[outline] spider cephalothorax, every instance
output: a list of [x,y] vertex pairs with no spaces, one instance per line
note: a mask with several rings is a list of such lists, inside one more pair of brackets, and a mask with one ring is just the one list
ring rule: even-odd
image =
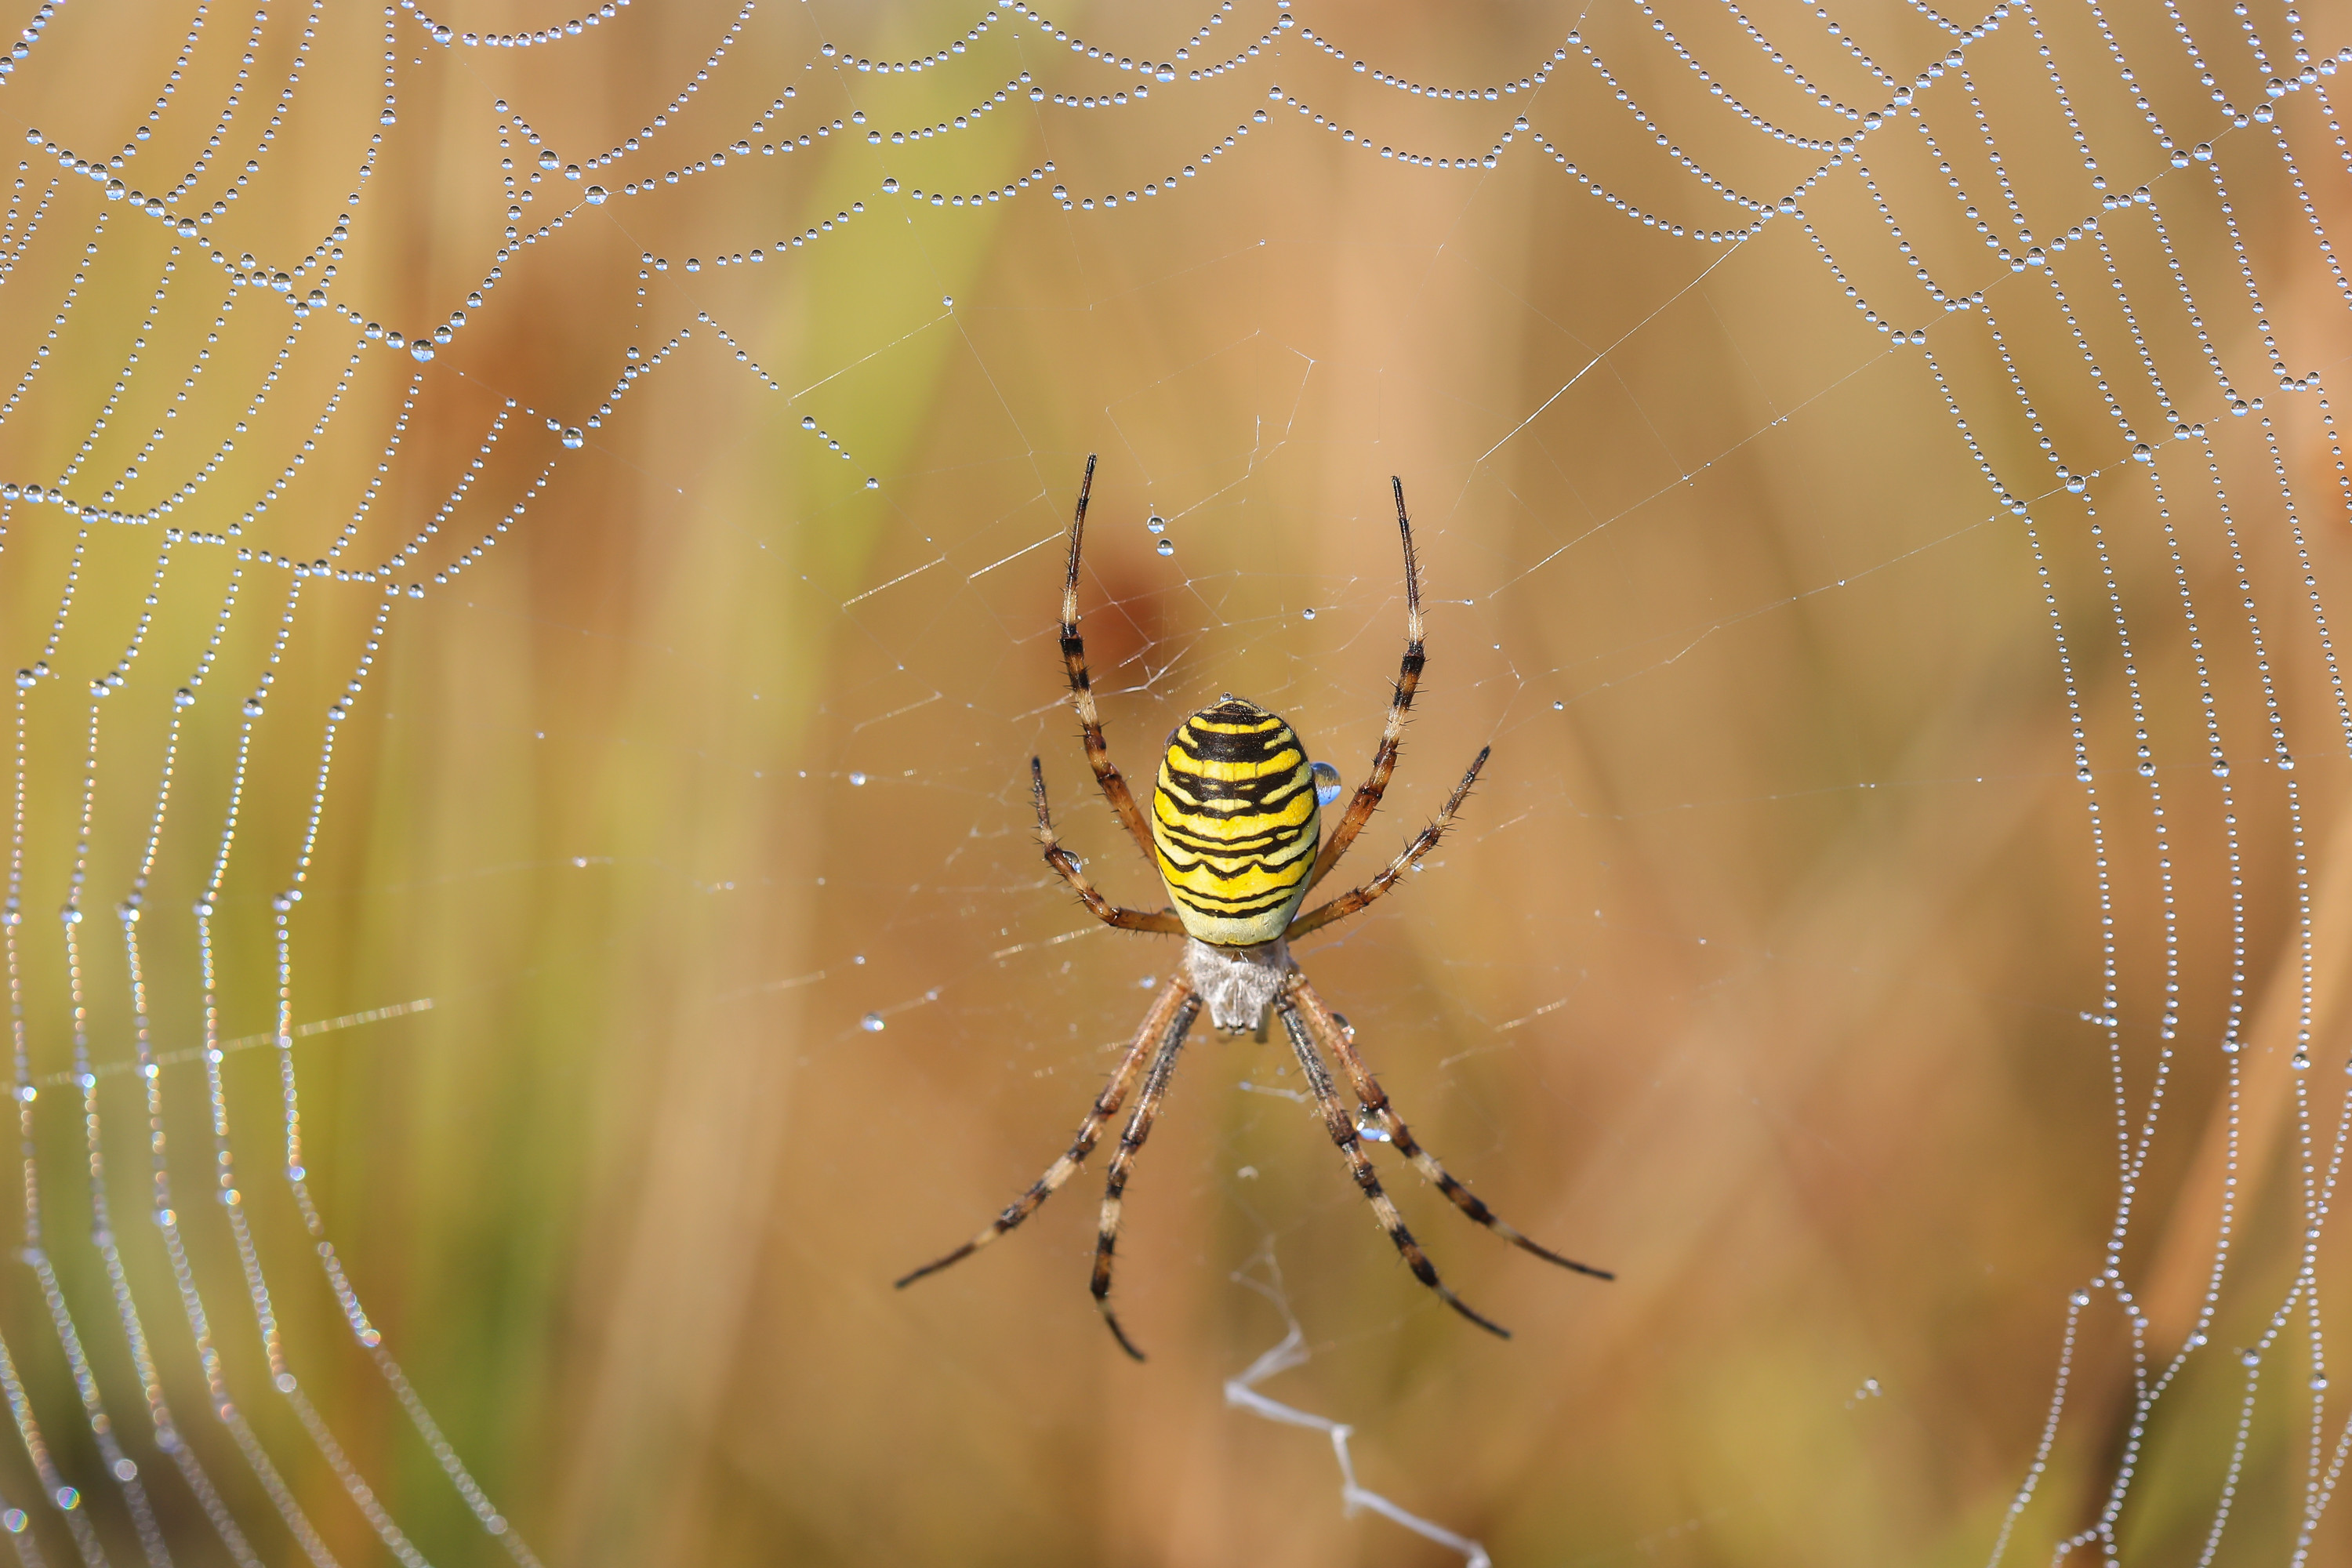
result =
[[[900,1287],[956,1262],[1019,1225],[1076,1171],[1141,1075],[1142,1090],[1108,1169],[1092,1280],[1093,1298],[1123,1350],[1141,1359],[1108,1304],[1125,1183],[1160,1108],[1186,1034],[1205,1005],[1217,1027],[1239,1031],[1278,1015],[1327,1129],[1382,1226],[1416,1278],[1467,1319],[1506,1338],[1508,1331],[1473,1310],[1441,1281],[1381,1185],[1361,1143],[1365,1134],[1390,1143],[1467,1215],[1538,1257],[1598,1279],[1612,1275],[1547,1250],[1502,1221],[1417,1144],[1355,1048],[1353,1032],[1332,1014],[1290,956],[1288,941],[1367,907],[1435,845],[1458,811],[1489,752],[1481,750],[1433,822],[1373,879],[1302,915],[1302,902],[1337,863],[1377,807],[1394,768],[1402,729],[1424,662],[1414,544],[1399,479],[1392,482],[1406,571],[1407,647],[1371,769],[1328,841],[1321,841],[1317,772],[1297,733],[1278,716],[1231,694],[1180,723],[1164,750],[1147,818],[1108,752],[1076,620],[1083,526],[1096,458],[1089,456],[1071,531],[1059,639],[1090,765],[1111,808],[1160,877],[1173,907],[1146,911],[1111,905],[1057,840],[1048,810],[1041,761],[1032,758],[1032,790],[1044,856],[1097,917],[1111,927],[1187,936],[1182,969],[1162,987],[1129,1049],[1064,1154],[987,1227],[954,1250],[897,1280]],[[1337,1058],[1360,1105],[1364,1133],[1341,1103],[1323,1050]]]

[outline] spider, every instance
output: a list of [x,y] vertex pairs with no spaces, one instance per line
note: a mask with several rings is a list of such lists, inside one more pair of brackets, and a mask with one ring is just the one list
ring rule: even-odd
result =
[[[1441,1280],[1381,1184],[1361,1140],[1387,1141],[1467,1216],[1529,1253],[1565,1268],[1606,1280],[1613,1274],[1552,1252],[1506,1223],[1417,1143],[1355,1048],[1352,1029],[1330,1010],[1290,955],[1287,942],[1369,907],[1441,840],[1490,754],[1482,748],[1432,823],[1370,880],[1302,914],[1307,894],[1332,870],[1380,804],[1398,757],[1402,732],[1425,661],[1416,558],[1400,479],[1391,479],[1404,561],[1408,643],[1372,765],[1328,841],[1318,844],[1320,805],[1315,773],[1298,736],[1279,716],[1230,694],[1181,723],[1168,740],[1147,816],[1108,752],[1078,626],[1077,595],[1084,522],[1097,458],[1089,455],[1070,532],[1059,641],[1088,761],[1109,805],[1167,888],[1173,908],[1148,911],[1112,905],[1093,885],[1053,828],[1040,760],[1031,759],[1031,788],[1043,856],[1097,918],[1114,928],[1187,936],[1181,970],[1159,991],[1137,1034],[1064,1154],[985,1228],[958,1247],[896,1280],[899,1289],[962,1259],[1020,1225],[1079,1168],[1141,1075],[1142,1089],[1109,1163],[1091,1279],[1093,1300],[1119,1346],[1139,1362],[1144,1358],[1110,1308],[1109,1290],[1125,1187],[1159,1111],[1188,1031],[1204,1007],[1219,1030],[1265,1034],[1268,1012],[1279,1017],[1329,1135],[1381,1226],[1416,1279],[1471,1322],[1506,1339],[1510,1331],[1472,1309]],[[1336,1057],[1363,1110],[1364,1126],[1347,1114],[1322,1052]]]

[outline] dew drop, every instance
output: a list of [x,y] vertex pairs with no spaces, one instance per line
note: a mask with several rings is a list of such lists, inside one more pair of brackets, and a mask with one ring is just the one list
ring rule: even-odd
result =
[[1359,1136],[1366,1142],[1386,1142],[1390,1141],[1389,1133],[1381,1121],[1368,1108],[1359,1108],[1355,1124]]
[[879,1032],[887,1028],[887,1022],[878,1013],[869,1012],[861,1019],[861,1028],[866,1032]]
[[192,705],[195,700],[193,691],[184,686],[174,693],[173,700],[176,707],[184,709]]
[[1312,620],[1316,618],[1317,615],[1316,609],[1310,606],[1303,609],[1301,613],[1304,619]]
[[867,781],[867,776],[863,771],[853,771],[848,776],[850,784],[854,786],[863,786]]
[[603,205],[608,198],[608,193],[600,184],[588,186],[584,194],[585,199],[590,205]]
[[1157,553],[1162,556],[1173,555],[1174,546],[1171,541],[1162,539],[1156,547]]
[[1155,514],[1149,517],[1146,526],[1148,531],[1155,535],[1164,533],[1166,527],[1165,520]]
[[562,446],[567,448],[577,449],[584,446],[584,432],[577,427],[566,427],[562,433],[561,438]]
[[1343,789],[1341,775],[1338,768],[1327,762],[1316,761],[1311,767],[1318,805],[1328,806],[1339,797]]

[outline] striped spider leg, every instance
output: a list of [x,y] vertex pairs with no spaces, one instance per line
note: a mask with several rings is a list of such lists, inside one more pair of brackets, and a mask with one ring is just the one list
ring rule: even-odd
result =
[[1614,1273],[1566,1258],[1545,1247],[1504,1221],[1418,1144],[1355,1047],[1351,1031],[1337,1018],[1302,972],[1293,975],[1290,993],[1311,1035],[1328,1046],[1340,1063],[1360,1104],[1379,1121],[1387,1138],[1425,1180],[1450,1199],[1466,1216],[1531,1254],[1570,1270],[1602,1279],[1613,1279]]
[[[1189,983],[1180,975],[1161,988],[1122,1059],[1080,1125],[1071,1145],[1028,1190],[1006,1207],[995,1220],[962,1245],[895,1280],[900,1289],[965,1258],[1020,1225],[1074,1173],[1095,1147],[1103,1126],[1117,1114],[1149,1056],[1152,1059],[1157,1089],[1164,1090],[1166,1073],[1201,1005]],[[1107,1199],[1106,1226],[1097,1268],[1097,1301],[1108,1290],[1108,1231],[1116,1226],[1116,1213]],[[1139,1148],[1150,1122],[1139,1108],[1141,1129],[1131,1125],[1121,1144],[1125,1155],[1129,1139]]]
[[1501,1338],[1511,1338],[1509,1331],[1475,1310],[1442,1281],[1381,1185],[1369,1158],[1362,1148],[1358,1130],[1338,1096],[1334,1081],[1289,991],[1286,990],[1274,1003],[1332,1142],[1347,1162],[1354,1180],[1373,1210],[1375,1217],[1415,1278],[1465,1318]]
[[1444,805],[1438,817],[1422,831],[1384,869],[1362,885],[1293,919],[1283,932],[1286,942],[1361,910],[1392,889],[1404,872],[1435,847],[1456,816],[1463,803],[1492,751],[1483,747]]
[[1186,1033],[1202,1006],[1198,994],[1188,994],[1179,1013],[1165,1030],[1147,1072],[1143,1089],[1109,1164],[1099,1217],[1097,1247],[1090,1280],[1091,1293],[1097,1310],[1122,1350],[1137,1362],[1147,1359],[1122,1328],[1108,1301],[1117,1236],[1122,1214],[1124,1191],[1134,1163],[1156,1120]]
[[1097,456],[1089,453],[1071,526],[1059,631],[1059,644],[1089,764],[1108,804],[1150,865],[1157,867],[1150,834],[1126,779],[1111,758],[1092,689],[1089,667],[1078,625],[1077,592],[1084,525]]
[[1046,860],[1071,886],[1088,910],[1107,925],[1119,929],[1181,934],[1184,929],[1173,910],[1145,911],[1112,905],[1087,879],[1076,858],[1062,847],[1052,825],[1040,759],[1032,757],[1032,791],[1037,816],[1037,835]]
[[1345,814],[1321,849],[1307,884],[1310,890],[1329,874],[1378,807],[1394,769],[1401,748],[1402,731],[1425,664],[1423,625],[1419,591],[1417,559],[1400,477],[1392,476],[1391,483],[1402,547],[1407,609],[1407,643],[1383,729],[1373,755],[1370,773],[1356,792]]

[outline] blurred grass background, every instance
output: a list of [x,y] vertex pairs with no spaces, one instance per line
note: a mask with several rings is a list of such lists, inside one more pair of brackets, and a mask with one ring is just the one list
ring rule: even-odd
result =
[[[1958,73],[1922,99],[1964,197],[1913,137],[1866,144],[1874,187],[1953,292],[1984,289],[2003,337],[1928,303],[1864,186],[1838,174],[1738,247],[1661,235],[1514,139],[1492,172],[1404,168],[1301,120],[1269,82],[1380,145],[1483,153],[1525,114],[1629,201],[1701,226],[1748,216],[1706,202],[1574,48],[1540,91],[1433,102],[1328,58],[1277,12],[1096,5],[1054,18],[1119,55],[1173,60],[1172,84],[1142,79],[1001,8],[634,6],[530,48],[423,43],[408,8],[205,14],[155,136],[124,178],[184,167],[251,62],[202,198],[250,181],[196,239],[180,240],[29,148],[14,194],[0,362],[38,375],[0,425],[0,468],[83,500],[170,426],[135,508],[235,439],[174,521],[290,561],[324,558],[381,477],[340,563],[373,566],[440,508],[502,414],[474,492],[399,582],[462,552],[551,463],[523,520],[454,583],[394,598],[352,718],[336,730],[317,858],[289,921],[297,1022],[430,999],[295,1051],[307,1168],[336,1248],[408,1375],[498,1505],[551,1563],[1426,1563],[1444,1550],[1370,1516],[1345,1521],[1331,1454],[1228,1407],[1221,1386],[1285,1331],[1260,1294],[1276,1268],[1313,1358],[1265,1389],[1351,1426],[1365,1483],[1510,1563],[1979,1563],[2033,1459],[2067,1323],[2066,1296],[2098,1272],[2133,1125],[2165,1068],[2126,1258],[2159,1367],[2191,1330],[2226,1193],[2238,1248],[2211,1350],[2137,1424],[2128,1321],[2103,1294],[2083,1317],[2065,1422],[2012,1552],[2093,1524],[2120,1464],[2135,1472],[2116,1531],[2136,1562],[2191,1562],[2238,1442],[2242,1367],[2294,1273],[2339,1110],[2344,910],[2333,659],[2297,580],[2342,581],[2333,425],[2275,392],[2276,422],[2221,416],[2203,345],[2265,387],[2264,335],[2296,373],[2341,362],[2347,322],[2268,132],[2220,142],[2264,296],[2257,327],[2217,198],[2168,166],[2085,13],[2019,14],[1972,52],[1969,86],[2036,226],[2098,211],[2035,49],[2047,43],[2112,187],[2148,182],[2170,221],[2111,226],[2126,324],[2089,241],[2061,278],[2137,425],[2213,420],[2233,542],[2200,442],[2163,448],[2161,516],[2039,274],[2016,279],[1957,214],[1995,183]],[[1052,639],[1061,535],[1086,454],[1100,452],[1084,603],[1118,755],[1133,776],[1186,711],[1232,689],[1282,711],[1352,779],[1377,734],[1402,630],[1388,478],[1412,500],[1431,603],[1429,672],[1398,783],[1351,867],[1360,876],[1424,818],[1482,744],[1496,748],[1464,827],[1397,898],[1301,949],[1421,1137],[1509,1219],[1620,1273],[1602,1286],[1544,1268],[1453,1219],[1398,1166],[1407,1213],[1449,1280],[1518,1336],[1468,1331],[1406,1277],[1291,1099],[1274,1047],[1197,1038],[1142,1163],[1121,1247],[1119,1300],[1152,1360],[1129,1364],[1085,1300],[1096,1177],[1082,1175],[1017,1237],[901,1295],[892,1278],[970,1232],[1062,1148],[1173,944],[1090,930],[1036,858],[1025,768],[1041,754],[1066,834],[1113,896],[1150,901],[1090,790]],[[121,655],[161,552],[157,529],[14,503],[0,542],[8,666],[52,668],[23,696],[20,1048],[36,1079],[131,1054],[124,963],[103,910],[132,887],[154,813],[173,694],[204,658],[234,583],[235,609],[181,731],[142,927],[158,1046],[203,1040],[194,921],[237,779],[242,701],[269,673],[215,920],[220,1037],[276,1027],[271,899],[289,886],[311,805],[328,706],[367,654],[383,590],[179,545],[121,692],[85,688]],[[353,1343],[276,1167],[278,1058],[225,1061],[231,1149],[300,1384],[419,1550],[436,1563],[501,1559]],[[1735,189],[1777,198],[1822,155],[1756,135],[1663,50],[1646,12],[1375,6],[1300,15],[1403,79],[1467,88],[1529,78],[1576,26],[1659,124]],[[340,1562],[384,1555],[330,1468],[270,1388],[211,1159],[201,1076],[164,1076],[173,1180],[230,1388]],[[69,1085],[27,1116],[47,1242],[94,1367],[177,1552],[227,1561],[142,1430],[137,1384],[96,1258],[84,1122]],[[50,143],[105,154],[142,122],[187,14],[81,4],[48,18],[0,111]],[[143,1105],[129,1075],[95,1099],[132,1286],[166,1390],[257,1548],[292,1560],[267,1498],[205,1412],[176,1288],[151,1226]],[[2256,1407],[2229,1529],[2232,1550],[2282,1552],[2300,1528],[2301,1479],[2343,1406],[2301,1394],[2322,1325],[2295,1329]],[[288,266],[362,190],[331,294],[412,338],[484,290],[429,365],[369,346],[322,433],[356,334],[227,285],[209,252]],[[47,1445],[125,1559],[138,1551],[96,1452],[47,1309],[24,1270],[0,1287],[0,1321]],[[1838,136],[1729,16],[1692,6],[1669,20],[1759,113]],[[2168,35],[2147,16],[2108,18],[2168,115],[2221,125]],[[1841,44],[1796,13],[1761,22],[1788,64],[1878,102]],[[1951,42],[1920,13],[1845,20],[1906,79]],[[99,712],[79,986],[50,912],[72,894],[91,713]],[[789,88],[759,153],[642,195],[623,183],[710,162]],[[547,26],[519,4],[434,18],[482,34]],[[2343,172],[2313,140],[2308,199],[2340,217]],[[486,274],[509,220],[562,228]],[[1946,390],[2037,532],[1979,475]],[[2245,1072],[2233,1096],[2217,1041],[2244,1008]],[[0,1453],[0,1492],[32,1507],[22,1447]],[[385,16],[395,27],[394,123],[379,124]],[[1889,347],[1816,249],[1900,329]],[[2282,105],[2282,127],[2320,134],[2315,94]],[[2209,696],[2239,765],[2209,770]],[[53,1510],[32,1521],[53,1561],[72,1546]],[[2200,37],[2236,25],[2218,5],[2182,13]]]

